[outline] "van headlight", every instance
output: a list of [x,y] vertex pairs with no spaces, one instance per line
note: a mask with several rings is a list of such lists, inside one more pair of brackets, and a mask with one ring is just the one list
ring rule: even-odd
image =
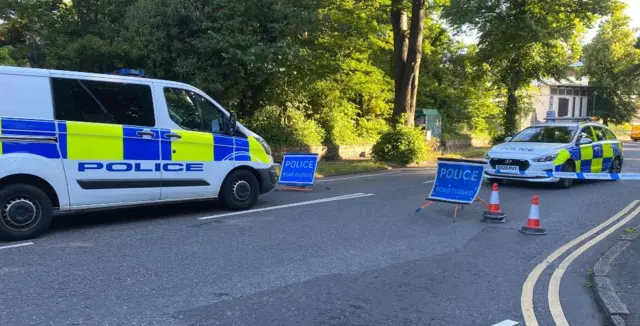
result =
[[256,137],[256,138],[262,146],[266,153],[267,154],[271,156],[272,154],[271,148],[270,147],[267,143],[266,141],[261,138]]
[[532,159],[532,161],[537,162],[549,162],[553,161],[557,158],[558,154],[557,151],[556,153],[550,154],[549,154]]

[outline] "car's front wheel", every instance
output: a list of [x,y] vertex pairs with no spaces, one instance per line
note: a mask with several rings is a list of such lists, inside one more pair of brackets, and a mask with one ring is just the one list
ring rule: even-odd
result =
[[[574,184],[575,180],[574,179],[566,178],[561,178],[558,183],[558,185],[562,188],[566,189],[571,188]],[[575,172],[575,163],[572,161],[567,161],[563,166],[562,171],[565,172]]]
[[254,174],[246,170],[236,170],[229,175],[224,182],[221,189],[220,198],[223,204],[228,208],[232,210],[245,210],[251,208],[256,202],[259,195],[259,183]]

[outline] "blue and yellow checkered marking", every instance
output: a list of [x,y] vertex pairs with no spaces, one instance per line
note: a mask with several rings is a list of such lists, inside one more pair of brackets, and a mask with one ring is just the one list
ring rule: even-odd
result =
[[563,172],[563,164],[569,159],[573,159],[575,163],[575,171],[582,173],[596,173],[604,171],[608,171],[615,157],[621,154],[621,142],[605,142],[607,143],[588,145],[576,146],[566,149],[561,149],[558,156],[554,162],[555,167],[554,172]]
[[[7,141],[0,143],[0,155],[14,153],[28,153],[56,159],[60,158],[74,160],[103,160],[120,161],[125,160],[148,161],[194,161],[198,162],[217,161],[246,161],[268,163],[270,159],[259,142],[253,136],[246,139],[202,132],[151,128],[71,121],[58,121],[0,118],[0,134],[13,135],[57,137],[58,144],[45,142],[39,143],[25,143]],[[178,133],[182,138],[173,140],[164,136],[169,133]],[[151,131],[153,136],[140,137],[137,133],[141,131]]]
[[[0,135],[30,136],[56,137],[55,124],[51,121],[23,119],[3,118],[0,121]],[[41,156],[52,159],[60,159],[60,154],[56,143],[44,141],[40,142],[28,142],[4,141],[0,143],[0,155],[16,153],[27,153]]]

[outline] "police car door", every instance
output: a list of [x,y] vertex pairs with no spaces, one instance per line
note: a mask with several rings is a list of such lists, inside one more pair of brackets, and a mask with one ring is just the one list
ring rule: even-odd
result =
[[51,81],[55,108],[55,115],[60,149],[63,159],[68,186],[71,206],[112,206],[124,203],[159,201],[162,180],[160,169],[155,165],[160,163],[159,132],[155,127],[155,117],[151,84],[142,80],[138,83],[123,83],[116,79],[111,80],[83,78],[75,78],[71,75],[52,73]]
[[592,166],[592,172],[608,172],[611,165],[613,161],[615,151],[614,150],[614,141],[609,140],[605,129],[599,126],[593,126],[594,134],[596,138],[594,145],[594,162]]
[[163,98],[157,102],[165,109],[160,114],[164,120],[161,131],[161,148],[163,164],[163,178],[164,182],[161,194],[161,199],[181,199],[204,198],[217,196],[221,185],[228,172],[234,168],[233,148],[234,144],[234,138],[223,135],[225,114],[217,108],[210,100],[196,90],[170,84],[166,85],[155,83],[156,95]]

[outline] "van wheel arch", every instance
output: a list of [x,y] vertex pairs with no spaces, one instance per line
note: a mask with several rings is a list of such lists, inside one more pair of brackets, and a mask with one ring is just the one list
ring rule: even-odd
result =
[[258,172],[250,167],[243,166],[232,169],[225,178],[218,194],[218,198],[225,207],[232,210],[239,211],[249,209],[255,204],[260,194],[261,184],[260,178]]
[[37,176],[29,174],[13,174],[0,179],[0,188],[10,185],[15,184],[25,184],[33,186],[39,189],[45,193],[50,200],[54,209],[60,208],[60,203],[58,195],[53,187],[50,183],[43,179]]

